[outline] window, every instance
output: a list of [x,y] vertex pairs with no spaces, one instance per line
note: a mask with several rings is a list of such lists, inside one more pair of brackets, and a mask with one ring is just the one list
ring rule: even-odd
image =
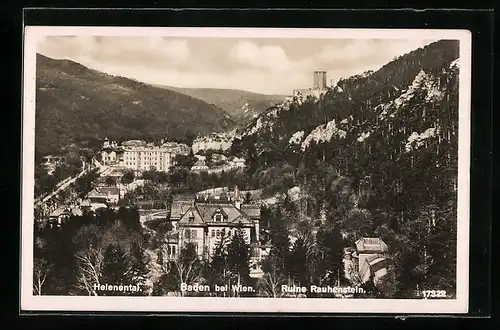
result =
[[177,253],[177,246],[173,244],[170,244],[168,247],[168,257],[171,258],[175,258]]
[[216,237],[219,238],[221,234],[220,230],[217,230],[216,233]]
[[216,214],[214,217],[214,221],[217,222],[221,222],[223,221],[223,217],[222,214]]
[[215,230],[212,229],[211,232],[211,237],[215,237]]
[[185,232],[185,237],[186,239],[190,239],[190,235],[191,237],[190,233],[191,233],[190,229],[186,229]]
[[197,237],[197,231],[196,230],[192,230],[191,233],[191,237],[192,239],[196,239]]

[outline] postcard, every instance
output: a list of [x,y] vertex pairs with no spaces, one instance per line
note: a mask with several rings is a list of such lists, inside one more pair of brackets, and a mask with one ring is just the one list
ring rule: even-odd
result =
[[26,26],[24,35],[21,299],[21,311],[76,311],[302,313],[464,313],[468,312],[471,33],[464,30],[322,29]]

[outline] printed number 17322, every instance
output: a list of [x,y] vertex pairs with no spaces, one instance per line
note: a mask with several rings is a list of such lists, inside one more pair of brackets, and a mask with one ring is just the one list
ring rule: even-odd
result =
[[444,290],[423,290],[422,293],[423,298],[445,298],[446,296],[446,291]]

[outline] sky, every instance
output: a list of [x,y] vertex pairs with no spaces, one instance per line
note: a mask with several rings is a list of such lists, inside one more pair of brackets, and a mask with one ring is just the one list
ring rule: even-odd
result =
[[308,88],[312,86],[313,70],[326,71],[328,83],[370,70],[377,70],[394,58],[424,46],[437,40],[397,39],[337,39],[245,38],[183,37],[139,36],[45,36],[37,43],[37,52],[50,58],[72,60],[90,68],[110,74],[132,78],[146,83],[169,86],[199,88],[226,88],[246,90],[257,93],[291,95],[294,89]]

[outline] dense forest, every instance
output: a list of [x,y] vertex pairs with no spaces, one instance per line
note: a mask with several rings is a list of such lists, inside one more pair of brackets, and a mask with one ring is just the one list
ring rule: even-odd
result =
[[[42,226],[36,222],[34,229],[35,238],[34,251],[34,282],[33,289],[35,295],[98,295],[93,284],[106,283],[114,283],[118,285],[143,284],[146,279],[147,271],[147,256],[144,252],[147,239],[142,232],[137,208],[130,206],[123,206],[117,212],[110,209],[102,209],[95,213],[87,212],[80,216],[73,216],[59,227],[46,225]],[[136,292],[128,292],[132,295],[145,295],[146,293],[137,290]],[[117,292],[105,292],[105,295],[113,295]]]
[[[253,177],[273,177],[273,186],[284,189],[297,185],[305,193],[302,202],[290,208],[293,212],[284,218],[289,220],[287,226],[296,232],[301,223],[312,223],[317,231],[338,229],[350,244],[360,237],[380,237],[388,244],[392,266],[390,272],[396,297],[411,297],[415,290],[439,288],[454,295],[456,268],[456,212],[458,137],[458,41],[442,40],[399,57],[375,72],[340,80],[337,85],[319,99],[296,100],[270,109],[250,124],[241,140],[237,140],[233,147],[247,156],[250,173]],[[303,260],[306,265],[313,260]]]
[[36,150],[38,154],[56,153],[62,146],[83,140],[103,139],[105,137],[115,140],[132,139],[160,139],[164,138],[175,139],[181,136],[192,139],[198,134],[204,134],[215,131],[224,131],[233,127],[235,123],[222,109],[198,99],[167,89],[155,87],[130,79],[104,74],[68,60],[56,60],[37,54],[36,125]]

